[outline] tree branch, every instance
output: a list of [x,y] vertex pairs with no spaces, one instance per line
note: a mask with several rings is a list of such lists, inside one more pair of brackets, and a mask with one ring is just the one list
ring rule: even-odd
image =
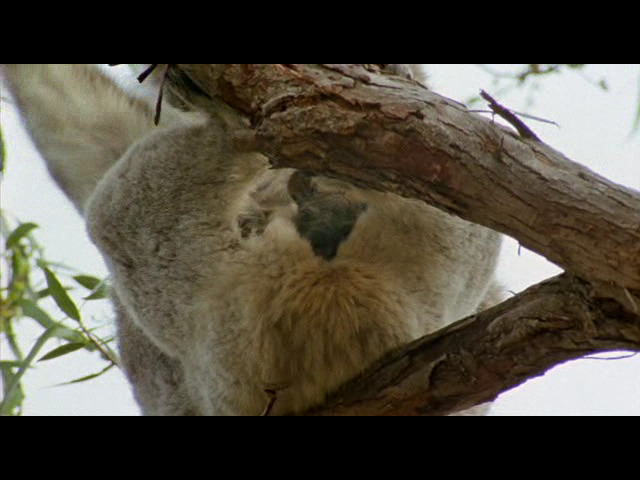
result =
[[496,398],[501,392],[510,389],[560,363],[589,354],[611,350],[640,350],[640,319],[623,308],[615,301],[598,297],[588,283],[567,275],[561,275],[533,287],[500,305],[474,316],[469,317],[396,351],[353,382],[348,383],[320,409],[311,413],[319,415],[439,415],[452,413]]
[[613,183],[565,157],[542,143],[525,139],[481,116],[468,112],[464,106],[427,90],[414,82],[365,70],[361,65],[246,65],[180,65],[200,86],[251,117],[261,149],[269,155],[275,166],[300,168],[345,179],[374,188],[421,199],[442,209],[516,238],[523,245],[579,276],[640,291],[640,195],[635,191]]
[[406,347],[361,378],[351,383],[319,413],[444,414],[495,398],[498,393],[565,360],[597,351],[623,348],[640,350],[640,195],[591,172],[535,139],[523,138],[514,131],[468,111],[463,105],[438,95],[409,80],[381,73],[374,65],[300,65],[278,64],[210,65],[180,64],[175,67],[174,76],[185,76],[211,98],[221,100],[249,118],[255,136],[247,144],[263,151],[277,167],[293,167],[348,180],[357,184],[420,199],[442,209],[516,238],[521,244],[561,266],[570,274],[545,282],[484,313],[469,318]]

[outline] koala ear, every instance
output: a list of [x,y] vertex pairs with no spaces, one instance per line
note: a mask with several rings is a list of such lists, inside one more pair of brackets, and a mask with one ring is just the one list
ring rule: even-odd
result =
[[96,66],[71,64],[12,64],[3,66],[3,75],[14,98],[33,141],[44,158],[52,175],[80,211],[103,175],[137,139],[149,133],[153,125],[153,113],[145,102],[127,94],[111,79],[101,72]]

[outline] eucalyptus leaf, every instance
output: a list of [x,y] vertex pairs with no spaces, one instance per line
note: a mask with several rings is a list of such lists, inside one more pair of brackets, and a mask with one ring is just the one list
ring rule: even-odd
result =
[[25,358],[17,372],[12,377],[4,392],[5,396],[0,403],[0,416],[9,414],[13,409],[15,407],[16,395],[20,395],[15,391],[23,389],[21,388],[20,381],[26,370],[30,367],[36,356],[47,341],[56,336],[60,327],[54,326],[45,331],[35,342],[26,358]]
[[18,301],[18,305],[20,306],[23,315],[32,318],[45,328],[49,328],[53,326],[57,323],[50,316],[33,301],[28,299],[23,298]]
[[4,360],[0,361],[0,369],[2,369],[19,368],[22,364],[22,362],[15,360]]
[[82,298],[85,300],[93,300],[106,298],[108,295],[108,287],[105,280],[101,279],[88,275],[78,275],[73,277],[79,284],[92,291],[90,295]]
[[29,317],[33,319],[46,329],[53,327],[59,327],[55,331],[55,337],[74,343],[80,343],[85,342],[85,337],[80,333],[74,330],[59,324],[59,322],[54,321],[50,316],[33,301],[23,298],[18,301],[18,303],[24,316]]
[[112,368],[112,367],[116,365],[112,363],[99,372],[82,377],[62,384],[60,385],[69,385],[84,382],[93,379],[102,375]]
[[48,288],[46,288],[33,292],[33,294],[34,298],[39,299],[37,300],[50,296],[50,292]]
[[80,313],[75,303],[55,275],[49,268],[42,266],[42,269],[44,273],[49,290],[54,300],[60,309],[71,318],[77,321],[80,321]]
[[[23,389],[19,382],[18,382],[14,388],[8,391],[0,403],[0,410],[2,415],[13,415],[20,414],[20,408],[25,398],[24,390]],[[12,385],[15,376],[12,372],[12,368],[19,368],[21,362],[0,361],[0,371],[2,375],[2,379],[5,385]],[[18,363],[18,367],[14,367],[11,363]]]
[[108,289],[107,285],[103,284],[88,296],[83,298],[85,299],[83,300],[94,300],[103,299],[108,297]]
[[[18,301],[23,316],[32,318],[45,328],[58,327],[55,331],[55,337],[72,343],[86,343],[86,337],[77,331],[60,324],[51,318],[48,313],[41,309],[36,302],[23,298]],[[85,347],[89,350],[95,350],[95,346],[90,343]]]
[[5,246],[7,250],[11,249],[23,238],[36,228],[38,228],[37,224],[31,222],[27,222],[20,225],[9,234],[6,240]]
[[82,286],[91,291],[95,289],[102,281],[102,280],[96,277],[88,275],[77,275],[72,278]]
[[28,277],[31,268],[28,256],[21,250],[23,249],[15,248],[12,250],[13,254],[11,256],[11,268],[13,272],[13,276],[16,278],[21,278]]
[[44,361],[53,359],[73,352],[86,347],[89,344],[86,342],[72,342],[58,347],[41,357],[38,361]]

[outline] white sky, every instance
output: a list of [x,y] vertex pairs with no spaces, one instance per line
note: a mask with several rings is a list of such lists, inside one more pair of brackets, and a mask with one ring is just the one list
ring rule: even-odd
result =
[[[496,97],[501,104],[559,123],[559,127],[529,120],[525,121],[543,141],[567,156],[618,183],[640,190],[640,132],[630,139],[630,132],[640,95],[640,67],[636,65],[596,65],[588,68],[585,73],[570,72],[540,82],[530,108],[522,90]],[[81,218],[49,178],[42,161],[21,127],[12,106],[3,101],[0,113],[7,154],[6,174],[0,186],[2,208],[11,215],[24,221],[33,221],[41,226],[36,232],[49,260],[61,262],[97,276],[107,275],[98,252],[87,239]],[[501,396],[492,407],[492,415],[640,415],[640,354],[627,359],[605,360],[585,359],[564,364]],[[137,415],[138,411],[124,376],[115,369],[96,380],[70,386],[56,385],[100,370],[104,365],[94,354],[75,353],[68,356],[42,363],[23,377],[27,394],[24,415]],[[498,278],[511,290],[517,291],[559,272],[558,268],[523,248],[519,256],[517,243],[509,239],[504,244]],[[466,100],[483,88],[495,94],[489,75],[473,65],[430,65],[428,69],[432,90],[457,100]],[[110,310],[103,305],[85,314],[103,327],[102,333],[109,332]],[[24,351],[40,332],[32,327],[28,319],[22,324],[20,334],[25,340]],[[584,74],[592,80],[607,79],[610,91],[604,92],[585,80]],[[5,359],[6,346],[0,345],[0,358]],[[57,346],[52,341],[42,352],[48,351]]]

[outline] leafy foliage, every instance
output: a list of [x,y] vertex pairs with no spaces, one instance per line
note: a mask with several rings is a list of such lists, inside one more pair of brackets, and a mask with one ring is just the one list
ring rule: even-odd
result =
[[[100,371],[65,383],[75,383],[95,378],[118,364],[117,356],[109,345],[113,339],[101,338],[85,326],[80,309],[62,278],[69,277],[85,291],[84,301],[104,299],[108,293],[105,281],[95,277],[77,272],[71,275],[63,272],[71,269],[47,261],[33,235],[38,226],[33,223],[22,223],[12,230],[3,213],[0,217],[0,238],[4,246],[0,258],[2,265],[0,272],[0,346],[2,354],[0,369],[3,389],[0,404],[0,415],[21,415],[23,410],[23,402],[26,397],[22,381],[25,374],[39,362],[48,361],[83,350],[100,353],[107,365]],[[29,348],[28,353],[23,353],[21,344],[24,339],[19,339],[16,334],[18,324],[28,319],[36,323],[41,333]],[[55,319],[50,307],[41,304],[48,298],[52,299],[65,316],[60,320]],[[54,341],[59,344],[43,355],[42,351]],[[5,351],[10,352],[12,358],[7,360]]]
[[[589,64],[505,64],[499,65],[480,64],[476,66],[492,76],[492,92],[497,98],[518,89],[524,95],[529,106],[535,102],[535,97],[543,81],[555,77],[560,77],[568,72],[573,72],[581,77],[595,88],[606,91],[610,91],[610,85],[605,77],[595,78],[587,72]],[[638,75],[638,96],[636,102],[636,111],[630,131],[630,137],[640,132],[640,69]],[[480,96],[475,96],[464,101],[468,105],[473,105],[481,102]],[[544,120],[534,117],[529,117],[538,120]],[[527,116],[528,115],[518,112],[520,115]]]
[[559,75],[568,71],[572,71],[579,74],[589,83],[605,91],[609,90],[609,86],[605,78],[594,79],[585,74],[584,70],[587,64],[515,64],[505,65],[498,67],[485,64],[477,66],[491,75],[493,79],[494,86],[499,87],[504,89],[501,93],[526,86],[537,87],[539,81],[544,78]]

